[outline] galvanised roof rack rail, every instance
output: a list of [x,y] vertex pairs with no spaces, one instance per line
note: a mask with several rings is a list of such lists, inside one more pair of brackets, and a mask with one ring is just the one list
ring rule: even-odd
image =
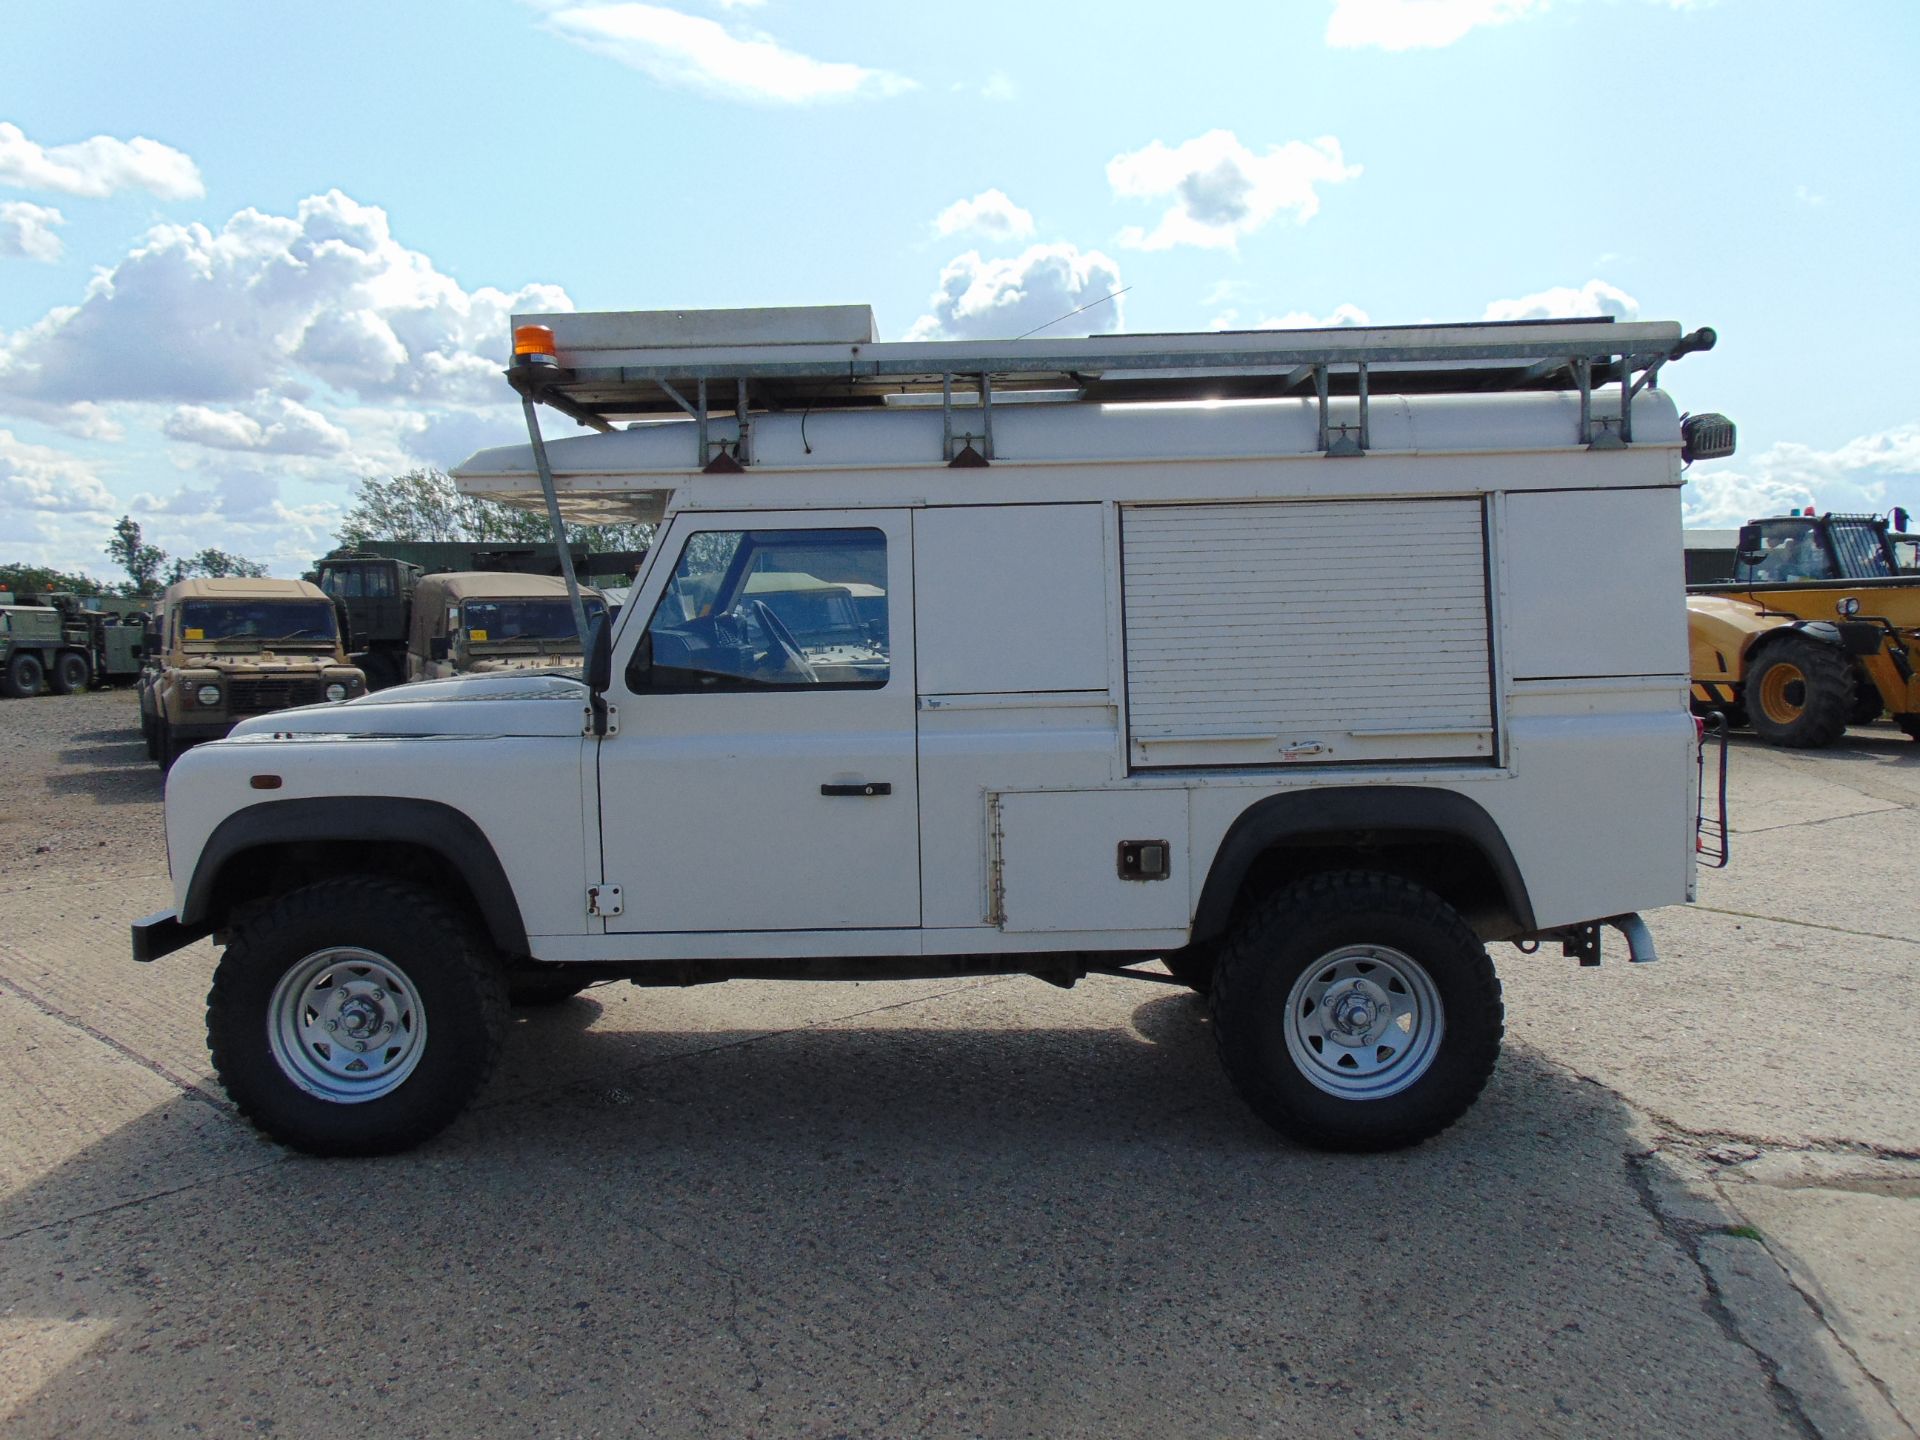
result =
[[[1673,322],[1617,322],[1610,317],[1406,326],[1125,335],[1002,341],[875,341],[872,311],[863,305],[763,310],[591,313],[515,316],[515,356],[506,378],[525,399],[548,405],[587,427],[608,431],[618,421],[685,414],[697,424],[700,463],[749,464],[752,413],[878,407],[916,396],[944,408],[949,462],[980,442],[971,463],[991,459],[994,397],[1029,391],[1084,402],[1280,397],[1312,394],[1320,409],[1320,450],[1337,457],[1367,450],[1369,393],[1454,394],[1525,390],[1577,391],[1581,399],[1578,444],[1604,446],[1631,443],[1631,397],[1656,385],[1663,364],[1716,343],[1711,328],[1685,333]],[[741,437],[730,445],[709,443],[707,421],[718,414],[737,418]],[[1331,424],[1328,401],[1336,395],[1358,398],[1357,424]],[[1622,387],[1618,413],[1597,414],[1592,392],[1608,384]],[[984,434],[962,434],[955,425],[956,390],[962,406],[976,412]]]

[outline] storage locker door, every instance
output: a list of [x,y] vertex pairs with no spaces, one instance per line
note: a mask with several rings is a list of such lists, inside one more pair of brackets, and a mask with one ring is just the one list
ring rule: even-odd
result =
[[1138,767],[1490,758],[1494,753],[1485,517],[1478,498],[1128,507],[1122,521],[1130,752]]

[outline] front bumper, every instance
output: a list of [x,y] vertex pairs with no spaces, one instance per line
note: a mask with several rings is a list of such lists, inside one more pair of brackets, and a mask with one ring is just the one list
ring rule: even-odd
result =
[[131,934],[133,959],[140,963],[148,963],[190,945],[212,933],[212,926],[203,923],[183,924],[172,909],[155,912],[132,923]]

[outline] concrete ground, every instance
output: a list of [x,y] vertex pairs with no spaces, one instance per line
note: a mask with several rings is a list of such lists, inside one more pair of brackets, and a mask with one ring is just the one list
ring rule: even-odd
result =
[[1913,885],[1920,747],[1876,726],[1823,755],[1793,755],[1735,742],[1735,865],[1704,877],[1700,906],[1650,915],[1662,963],[1628,968],[1616,936],[1601,970],[1499,946],[1511,1038],[1493,1085],[1464,1123],[1413,1152],[1330,1157],[1286,1146],[1249,1117],[1219,1076],[1202,1007],[1180,991],[1100,978],[1065,993],[1034,981],[596,990],[555,1010],[518,1016],[502,1070],[471,1114],[418,1153],[374,1162],[315,1162],[265,1143],[235,1118],[209,1077],[200,1009],[215,954],[204,944],[144,969],[127,958],[127,921],[168,900],[154,825],[159,777],[140,754],[127,695],[0,703],[0,1433],[9,1436],[1289,1436],[1911,1436],[1920,1411],[1920,900]]

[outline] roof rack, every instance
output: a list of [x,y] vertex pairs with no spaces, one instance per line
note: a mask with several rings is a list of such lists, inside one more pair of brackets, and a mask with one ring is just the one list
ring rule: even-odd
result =
[[[573,313],[513,317],[514,358],[505,375],[521,397],[535,464],[583,652],[595,653],[535,407],[544,403],[587,427],[608,432],[616,420],[685,415],[693,420],[696,469],[737,471],[752,463],[753,413],[880,406],[939,395],[946,462],[959,467],[992,463],[995,393],[1046,392],[1081,402],[1283,397],[1311,392],[1318,403],[1318,449],[1330,458],[1364,455],[1369,447],[1369,395],[1572,389],[1579,393],[1578,443],[1610,449],[1632,442],[1632,396],[1656,385],[1663,364],[1716,343],[1711,328],[1685,334],[1672,322],[1616,323],[1611,317],[1434,325],[1096,336],[1077,339],[880,342],[870,306],[830,306],[750,310]],[[1620,388],[1617,415],[1595,414],[1594,390],[1610,384]],[[1355,424],[1332,422],[1330,398],[1355,396]],[[708,429],[715,413],[733,416],[733,439],[714,441]]]
[[[1407,326],[1119,335],[1053,340],[877,342],[868,306],[760,310],[584,313],[515,316],[516,355],[506,377],[523,398],[545,404],[594,429],[610,430],[615,421],[684,414],[697,422],[702,465],[726,452],[735,464],[752,463],[746,437],[752,413],[874,407],[937,394],[947,419],[948,455],[977,442],[980,456],[991,461],[993,397],[1035,390],[1084,402],[1315,396],[1320,407],[1320,449],[1332,455],[1364,453],[1368,446],[1368,394],[1475,393],[1524,390],[1577,391],[1581,398],[1579,444],[1608,446],[1631,443],[1631,397],[1655,385],[1663,364],[1716,343],[1711,328],[1685,334],[1672,322],[1615,322],[1611,317]],[[738,417],[742,438],[722,453],[707,441],[707,421],[716,414]],[[1327,404],[1332,396],[1358,397],[1358,424],[1330,424]],[[1617,414],[1596,415],[1592,392],[1609,384],[1623,387]],[[963,405],[978,412],[983,435],[961,435],[955,427],[956,390]],[[529,326],[550,331],[549,339],[522,348]]]

